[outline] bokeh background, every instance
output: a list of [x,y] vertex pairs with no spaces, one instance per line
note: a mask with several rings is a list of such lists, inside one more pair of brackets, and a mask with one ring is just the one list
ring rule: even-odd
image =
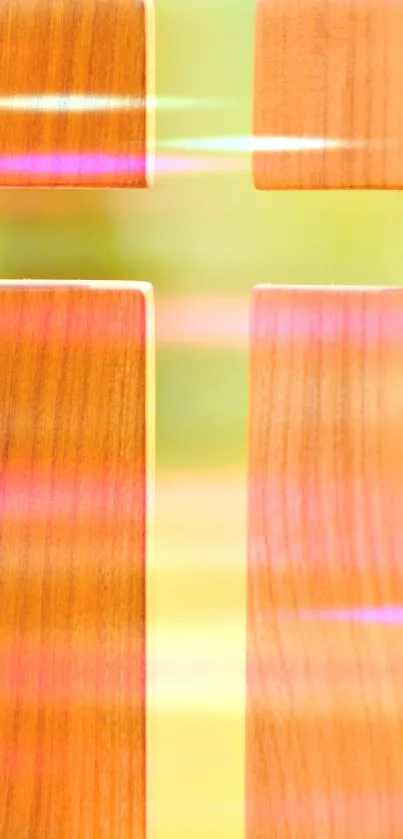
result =
[[[245,620],[247,457],[247,338],[249,294],[256,283],[331,284],[400,284],[403,261],[403,204],[399,193],[256,193],[252,187],[249,157],[233,139],[251,136],[254,0],[156,0],[157,108],[157,174],[152,191],[0,191],[0,273],[3,278],[79,278],[148,280],[154,284],[156,303],[157,359],[157,472],[156,551],[149,578],[149,815],[151,839],[240,839],[243,835]],[[188,142],[220,138],[226,150],[191,151]],[[177,162],[169,172],[165,165],[168,155]]]

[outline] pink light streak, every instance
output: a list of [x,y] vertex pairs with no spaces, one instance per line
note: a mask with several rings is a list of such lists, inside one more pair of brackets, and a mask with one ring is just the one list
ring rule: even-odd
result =
[[[326,305],[324,305],[325,289],[321,289],[319,294],[313,289],[306,288],[302,290],[276,287],[274,294],[284,293],[284,302],[280,307],[277,300],[271,311],[267,305],[263,315],[253,310],[253,331],[256,342],[290,342],[301,341],[337,343],[355,340],[361,341],[378,340],[387,336],[388,340],[400,340],[403,333],[403,312],[400,306],[396,304],[395,293],[393,289],[374,290],[374,299],[359,288],[351,292],[352,298],[348,307],[345,304],[345,296],[337,294],[337,288],[328,288]],[[259,295],[259,286],[255,291],[255,303]],[[265,294],[269,294],[269,286]]]
[[[26,176],[32,179],[55,178],[68,179],[113,177],[117,175],[126,176],[144,174],[146,167],[145,155],[128,155],[89,154],[19,155],[0,156],[0,175]],[[241,155],[230,159],[223,154],[214,156],[200,154],[194,155],[183,153],[181,154],[160,154],[155,159],[155,173],[162,176],[184,174],[233,173],[247,171],[248,162]]]
[[142,173],[145,168],[145,158],[141,155],[125,156],[121,155],[93,154],[57,154],[49,155],[31,154],[29,155],[14,155],[0,156],[0,173],[36,176],[48,175],[52,177],[66,177],[96,175],[127,174]]
[[[19,304],[16,297],[18,293],[22,295],[22,289],[15,283],[14,290],[11,281],[6,290],[10,293],[8,298],[4,296],[0,313],[0,340],[24,341],[36,344],[44,341],[55,344],[62,343],[70,345],[74,343],[91,344],[97,342],[98,346],[115,345],[121,341],[129,342],[140,352],[144,351],[145,335],[141,333],[137,315],[137,306],[142,305],[139,301],[139,295],[133,295],[129,282],[127,286],[128,295],[132,295],[134,299],[129,298],[118,308],[109,306],[107,284],[105,284],[105,297],[97,300],[97,305],[92,308],[87,296],[79,286],[74,293],[74,300],[71,305],[71,314],[69,318],[69,295],[72,290],[56,283],[47,289],[45,281],[36,297],[34,306],[29,305],[29,295],[37,291],[34,286],[25,288],[23,293],[27,300]],[[60,305],[54,306],[54,294],[60,296]],[[66,300],[66,306],[62,305],[63,294]],[[47,299],[46,290],[52,291]],[[124,289],[120,289],[120,293],[124,294]]]
[[8,644],[3,636],[0,648],[0,661],[2,676],[0,683],[0,708],[18,701],[26,705],[51,704],[53,708],[97,706],[101,709],[111,708],[121,703],[135,708],[140,702],[140,688],[143,671],[144,657],[142,649],[143,640],[140,633],[134,630],[132,638],[118,640],[106,651],[96,639],[79,649],[77,643],[57,640],[54,646],[46,643],[17,646],[15,639]]
[[79,514],[81,520],[104,520],[106,516],[110,516],[115,520],[123,520],[129,516],[141,523],[143,511],[134,505],[135,499],[144,496],[144,480],[140,473],[124,479],[111,478],[93,475],[80,475],[76,480],[72,474],[51,476],[49,468],[49,473],[36,471],[32,478],[27,476],[24,467],[7,471],[0,479],[0,516],[3,521],[19,523],[31,519],[36,521],[48,519],[49,515],[60,524],[64,520],[71,521],[75,514]]
[[206,297],[194,299],[180,298],[161,300],[157,299],[155,304],[156,316],[156,339],[158,344],[162,345],[195,346],[233,348],[246,348],[249,340],[249,315],[247,298],[243,299]]

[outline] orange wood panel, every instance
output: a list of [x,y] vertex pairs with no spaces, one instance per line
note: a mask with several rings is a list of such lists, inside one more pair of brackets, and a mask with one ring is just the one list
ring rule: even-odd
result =
[[402,625],[403,621],[403,290],[302,289],[257,287],[253,297],[251,369],[249,515],[247,757],[246,763],[247,839],[355,839],[358,835],[370,839],[402,837],[403,727]]
[[144,187],[151,181],[153,161],[153,107],[146,99],[153,94],[154,55],[153,0],[29,0],[3,0],[0,7],[0,186]]
[[0,284],[0,471],[0,833],[3,839],[117,839],[140,839],[145,836],[145,563],[149,534],[149,492],[152,463],[152,302],[147,286],[134,286],[127,290],[83,285],[6,288]]
[[[257,145],[253,166],[255,184],[258,189],[403,188],[403,65],[401,59],[403,36],[403,0],[256,0],[254,132]],[[274,140],[284,151],[272,151]]]

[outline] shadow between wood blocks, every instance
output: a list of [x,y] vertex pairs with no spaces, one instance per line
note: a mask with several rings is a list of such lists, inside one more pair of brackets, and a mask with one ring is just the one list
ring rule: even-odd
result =
[[153,310],[151,290],[144,285],[49,284],[0,284],[0,389],[3,408],[0,419],[1,504],[0,509],[0,695],[0,830],[2,839],[81,839],[87,837],[146,839],[146,744],[145,673],[146,565],[151,537],[153,462]]
[[154,23],[153,0],[83,0],[77,3],[70,0],[2,0],[0,11],[0,186],[44,187],[145,187],[152,182],[154,162]]
[[403,1],[365,0],[356,3],[349,0],[256,0],[254,116],[255,149],[253,171],[255,186],[260,189],[403,189],[403,65],[401,60],[403,36]]
[[399,838],[402,834],[401,790],[403,763],[401,636],[403,619],[403,389],[403,290],[278,288],[261,286],[253,291],[250,403],[250,426],[246,811],[246,839],[314,839]]

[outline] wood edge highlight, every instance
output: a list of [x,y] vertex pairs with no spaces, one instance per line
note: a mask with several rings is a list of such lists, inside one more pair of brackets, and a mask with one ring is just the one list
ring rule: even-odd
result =
[[152,285],[148,283],[140,283],[139,290],[143,293],[145,310],[145,485],[145,503],[146,507],[145,528],[145,575],[144,605],[145,627],[144,665],[144,778],[145,788],[144,811],[145,839],[151,839],[153,832],[151,820],[152,807],[149,806],[150,797],[147,791],[153,786],[150,782],[152,775],[149,762],[150,744],[154,727],[152,710],[148,702],[149,645],[148,640],[148,606],[152,589],[152,576],[155,559],[155,422],[156,415],[155,392],[155,314],[154,293]]
[[322,285],[318,284],[307,285],[285,284],[268,284],[257,284],[252,289],[252,307],[253,305],[253,300],[261,293],[265,291],[271,292],[275,291],[282,292],[297,291],[306,293],[313,292],[330,292],[373,293],[377,294],[388,293],[393,293],[402,290],[403,286],[378,286],[331,284],[326,284]]
[[48,289],[53,289],[64,288],[71,289],[76,288],[84,290],[117,291],[127,291],[140,292],[148,297],[151,289],[151,299],[153,290],[150,283],[143,281],[88,280],[72,279],[67,280],[41,279],[25,279],[0,279],[0,289],[20,289],[27,288],[42,291]]
[[156,87],[155,13],[154,0],[144,0],[145,25],[146,39],[145,47],[146,63],[145,71],[146,81],[146,132],[145,155],[145,187],[148,188],[154,184],[155,170],[156,125],[155,101]]
[[253,501],[252,486],[252,441],[253,437],[252,420],[254,353],[254,328],[258,299],[258,290],[262,287],[257,285],[252,288],[249,301],[249,311],[248,315],[249,323],[248,369],[247,408],[247,508],[246,531],[246,579],[245,616],[245,638],[246,644],[244,665],[245,707],[243,729],[244,741],[243,767],[244,771],[243,836],[248,839],[249,833],[249,816],[248,767],[250,747],[249,742],[249,726],[251,711],[251,704],[249,685],[249,676],[251,668],[250,621],[251,602],[250,555],[251,534],[252,530],[251,523],[251,513]]

